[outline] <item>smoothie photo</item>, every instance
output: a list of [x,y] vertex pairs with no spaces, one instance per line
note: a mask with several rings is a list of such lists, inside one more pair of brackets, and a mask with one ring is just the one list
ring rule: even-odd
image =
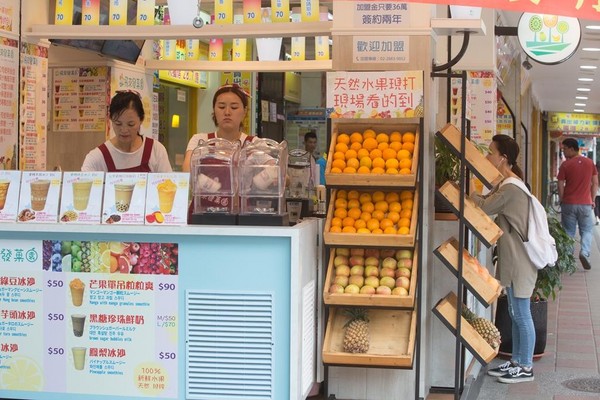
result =
[[75,337],[82,337],[83,335],[85,323],[86,315],[82,314],[73,314],[71,316],[73,328],[73,332]]
[[177,185],[169,179],[167,179],[157,185],[158,198],[159,204],[159,208],[162,213],[170,213],[172,210],[174,200],[177,189]]
[[83,370],[85,365],[86,352],[87,348],[83,347],[72,347],[73,360],[75,369],[78,370]]
[[31,198],[31,208],[35,211],[40,211],[45,208],[48,192],[50,185],[50,180],[38,180],[30,182]]
[[90,193],[92,186],[93,181],[89,180],[83,181],[72,182],[73,199],[73,203],[75,210],[82,211],[87,209],[89,200]]
[[69,285],[71,293],[72,298],[72,302],[74,306],[81,306],[83,302],[83,297],[85,288],[85,284],[78,278],[76,278],[71,281]]
[[4,209],[5,203],[6,203],[6,199],[10,183],[10,181],[2,180],[0,180],[0,210]]
[[115,206],[117,211],[121,213],[128,211],[131,202],[132,196],[135,186],[135,184],[114,184],[115,196]]

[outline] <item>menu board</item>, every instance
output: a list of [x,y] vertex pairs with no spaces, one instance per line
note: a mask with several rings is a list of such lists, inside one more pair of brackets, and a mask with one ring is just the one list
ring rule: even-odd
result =
[[187,225],[187,211],[189,191],[189,173],[178,173],[160,173],[148,174],[146,200],[145,223],[150,224],[183,225]]
[[65,68],[54,68],[53,75],[53,132],[70,132],[74,131],[89,132],[105,131],[107,119],[108,89],[108,67],[97,67]]
[[0,91],[2,95],[0,99],[0,114],[2,122],[0,125],[0,169],[17,169],[17,146],[18,142],[17,109],[15,105],[18,101],[18,82],[19,73],[18,65],[19,49],[17,40],[0,37],[0,68],[2,68],[2,73],[0,76]]
[[40,240],[6,240],[1,244],[0,271],[0,363],[0,388],[4,394],[14,391],[58,392],[111,396],[177,398],[178,392],[178,299],[178,243],[109,242]]
[[145,201],[146,197],[147,173],[106,173],[102,219],[102,224],[135,224],[144,225],[144,219]]
[[58,212],[62,172],[53,172],[23,171],[19,201],[19,209],[17,221],[23,223],[56,223],[58,219]]
[[63,179],[60,212],[60,223],[86,224],[95,224],[100,223],[104,177],[104,172],[64,172]]

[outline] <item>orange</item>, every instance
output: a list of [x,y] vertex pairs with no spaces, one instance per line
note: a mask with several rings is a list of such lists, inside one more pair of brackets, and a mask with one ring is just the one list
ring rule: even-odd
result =
[[367,221],[367,228],[371,231],[376,230],[374,229],[379,229],[380,224],[378,220],[373,218]]
[[384,219],[385,217],[385,213],[381,210],[376,210],[372,212],[372,218],[377,220],[380,221]]
[[362,215],[362,210],[359,208],[351,208],[353,209],[349,209],[347,213],[348,217],[353,219],[355,220],[360,219],[361,213]]
[[402,142],[405,143],[414,143],[415,141],[415,134],[411,132],[407,132],[402,135]]
[[371,169],[368,167],[364,166],[360,166],[357,170],[357,173],[360,174],[369,174],[371,173]]
[[365,157],[369,157],[369,150],[365,149],[366,148],[362,148],[357,151],[357,157],[359,160]]
[[393,227],[388,227],[384,229],[383,233],[386,234],[397,234],[397,233],[396,229],[392,226]]
[[409,220],[412,216],[412,210],[404,210],[400,211],[400,216],[403,218],[409,218]]
[[363,167],[367,167],[369,170],[372,166],[372,161],[370,157],[367,156],[365,157],[360,158],[360,166]]
[[375,229],[370,232],[373,234],[383,234],[383,230],[382,230],[379,228]]
[[345,133],[342,133],[338,135],[337,139],[337,143],[342,143],[346,144],[350,143],[350,137],[349,135]]
[[353,142],[355,143],[351,143],[350,148],[351,149],[355,151],[357,151],[361,149],[362,148],[362,144],[357,142]]
[[376,159],[377,158],[382,158],[382,151],[376,148],[371,151],[369,155],[372,160]]
[[371,213],[375,210],[375,206],[374,205],[371,201],[366,201],[368,202],[363,203],[361,207],[362,211],[366,212]]
[[[371,169],[371,174],[384,174],[385,172],[385,170],[381,167],[375,167]],[[338,171],[341,172],[341,171],[342,170]]]
[[389,148],[382,150],[382,157],[384,160],[395,159],[397,154],[398,153],[394,150],[390,148]]
[[391,175],[395,175],[399,174],[399,172],[397,168],[387,168],[385,172],[386,174]]
[[413,192],[408,190],[403,190],[400,194],[400,200],[413,199]]
[[346,226],[342,228],[342,233],[356,233],[356,228],[353,227],[355,226]]
[[365,228],[359,228],[361,229],[357,229],[357,234],[369,234],[372,232],[369,229]]
[[334,217],[338,217],[338,218],[342,219],[347,217],[347,210],[344,208],[336,208],[334,212]]
[[369,138],[375,138],[376,136],[376,132],[371,129],[365,129],[367,130],[363,131],[363,137],[364,139]]
[[406,209],[412,210],[413,206],[413,200],[411,199],[406,199],[401,202],[402,208],[403,210]]
[[398,169],[399,163],[399,162],[397,159],[393,158],[386,160],[385,167],[388,169],[392,168],[394,169]]
[[[355,221],[354,226],[357,230],[361,229],[365,229],[367,225],[366,221],[362,220],[363,219],[359,219]],[[370,230],[369,231],[370,233]]]
[[341,227],[342,225],[342,219],[338,217],[333,217],[331,221],[331,226],[337,226]]
[[347,199],[348,193],[346,190],[341,189],[336,192],[336,198],[340,198]]
[[389,143],[389,135],[385,133],[379,133],[378,135],[377,133],[376,139],[378,143]]
[[412,158],[411,153],[404,149],[397,151],[397,159],[400,160],[406,159],[410,159]]
[[355,208],[360,207],[360,203],[357,199],[353,198],[351,199],[349,199],[347,205],[347,209]]
[[357,151],[353,150],[354,149],[350,149],[345,153],[345,157],[346,161],[347,161],[352,158],[357,158]]
[[339,226],[331,226],[330,231],[332,233],[340,233],[342,232],[342,228]]
[[372,160],[372,167],[375,168],[384,168],[385,166],[385,161],[383,158],[379,157],[376,158]]
[[400,200],[400,196],[398,193],[394,192],[389,192],[385,194],[385,200],[389,203],[396,202]]
[[335,200],[334,205],[335,208],[342,208],[347,209],[348,207],[348,201],[345,199],[339,198]]
[[[346,162],[347,167],[350,167],[356,170],[357,169],[359,168],[360,164],[357,158],[348,158]],[[349,152],[351,151],[350,149]]]
[[369,137],[370,138],[365,138],[363,142],[362,143],[362,147],[367,150],[370,151],[376,148],[377,148],[378,143],[376,139]]
[[377,203],[377,202],[384,201],[385,199],[385,193],[381,191],[375,191],[372,196],[373,201]]
[[348,150],[348,145],[344,143],[337,143],[335,146],[335,151],[338,152],[338,151],[344,153]]
[[378,149],[382,151],[383,152],[384,150],[389,148],[389,144],[386,142],[382,142],[378,144]]
[[392,142],[389,144],[389,148],[395,150],[397,152],[402,149],[402,143],[400,142]]
[[401,161],[400,159],[399,165],[401,169],[404,168],[410,169],[412,166],[412,161],[409,159],[402,159]]
[[411,169],[407,168],[403,168],[399,170],[399,174],[402,175],[406,175],[411,174]]
[[342,221],[342,226],[344,227],[351,226],[353,227],[355,222],[354,218],[348,217],[344,217]]
[[333,160],[345,160],[345,154],[342,152],[338,152],[340,151],[336,152],[335,152],[333,156]]
[[410,229],[407,227],[400,227],[397,233],[401,235],[406,235],[410,233]]
[[351,190],[347,192],[347,199],[350,200],[355,199],[359,199],[360,193],[356,190]]
[[398,201],[394,201],[389,203],[389,212],[398,212],[398,214],[401,210],[401,205]]
[[356,168],[351,167],[347,167],[343,169],[343,173],[356,173]]
[[358,132],[355,132],[350,135],[350,142],[354,143],[355,142],[362,143],[363,141],[363,136],[362,134]]
[[337,168],[341,170],[342,170],[346,167],[346,163],[344,160],[340,159],[334,159],[332,162],[332,168]]
[[389,227],[393,227],[394,226],[394,222],[390,219],[389,218],[385,218],[380,221],[380,228],[384,230]]
[[367,222],[372,219],[371,213],[369,212],[365,212],[363,211],[360,216],[360,219],[366,222]]
[[401,218],[399,213],[397,212],[388,212],[387,217],[387,219],[390,219],[394,224],[398,222],[400,219]]
[[414,151],[414,145],[413,143],[407,142],[402,144],[402,148],[408,151],[412,154]]
[[332,173],[342,173],[342,169],[336,167],[332,167],[330,171]]
[[363,192],[362,194],[361,192],[359,199],[360,203],[364,205],[364,203],[366,203],[372,201],[372,198],[370,193]]
[[401,227],[410,227],[410,219],[406,218],[400,218],[398,222],[398,226]]
[[384,213],[387,212],[389,207],[387,202],[383,201],[379,201],[375,203],[375,209],[383,211]]
[[402,136],[399,131],[395,131],[390,134],[390,142],[401,142],[402,140]]

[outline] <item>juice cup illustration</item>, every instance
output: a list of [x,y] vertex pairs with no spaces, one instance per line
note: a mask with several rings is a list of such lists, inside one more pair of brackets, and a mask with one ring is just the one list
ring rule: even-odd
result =
[[78,370],[83,370],[85,365],[85,361],[87,348],[83,347],[72,347],[73,360],[75,369]]
[[90,180],[86,180],[82,181],[72,182],[73,200],[74,208],[79,211],[85,210],[88,205],[91,188],[93,182]]
[[71,293],[72,298],[72,302],[74,306],[81,306],[83,302],[83,296],[85,288],[85,283],[78,278],[76,278],[71,281],[69,285]]
[[131,184],[114,184],[115,194],[115,205],[117,211],[122,213],[128,211],[131,201],[133,192],[135,187],[135,183]]
[[73,328],[73,332],[75,337],[82,337],[83,335],[85,323],[86,315],[82,314],[73,314],[71,316]]
[[8,190],[9,189],[10,181],[2,180],[0,180],[0,210],[4,209],[5,204]]
[[35,211],[40,211],[45,208],[47,196],[50,185],[50,180],[38,180],[30,182],[31,198],[31,208]]
[[162,213],[170,213],[172,210],[174,200],[177,189],[177,185],[169,179],[167,179],[157,185],[159,208]]

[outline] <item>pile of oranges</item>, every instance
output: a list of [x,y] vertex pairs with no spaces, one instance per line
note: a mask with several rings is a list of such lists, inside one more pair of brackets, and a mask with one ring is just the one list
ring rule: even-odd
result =
[[413,191],[407,190],[399,192],[384,192],[380,191],[370,192],[360,192],[356,190],[337,190],[334,202],[334,211],[329,232],[336,233],[381,234],[394,234],[407,235],[410,231],[414,195]]
[[401,133],[397,131],[389,133],[377,133],[371,129],[366,129],[363,133],[355,132],[351,134],[341,133],[337,135],[330,172],[335,173],[344,173],[406,175],[411,173],[415,143],[415,133],[411,132]]

